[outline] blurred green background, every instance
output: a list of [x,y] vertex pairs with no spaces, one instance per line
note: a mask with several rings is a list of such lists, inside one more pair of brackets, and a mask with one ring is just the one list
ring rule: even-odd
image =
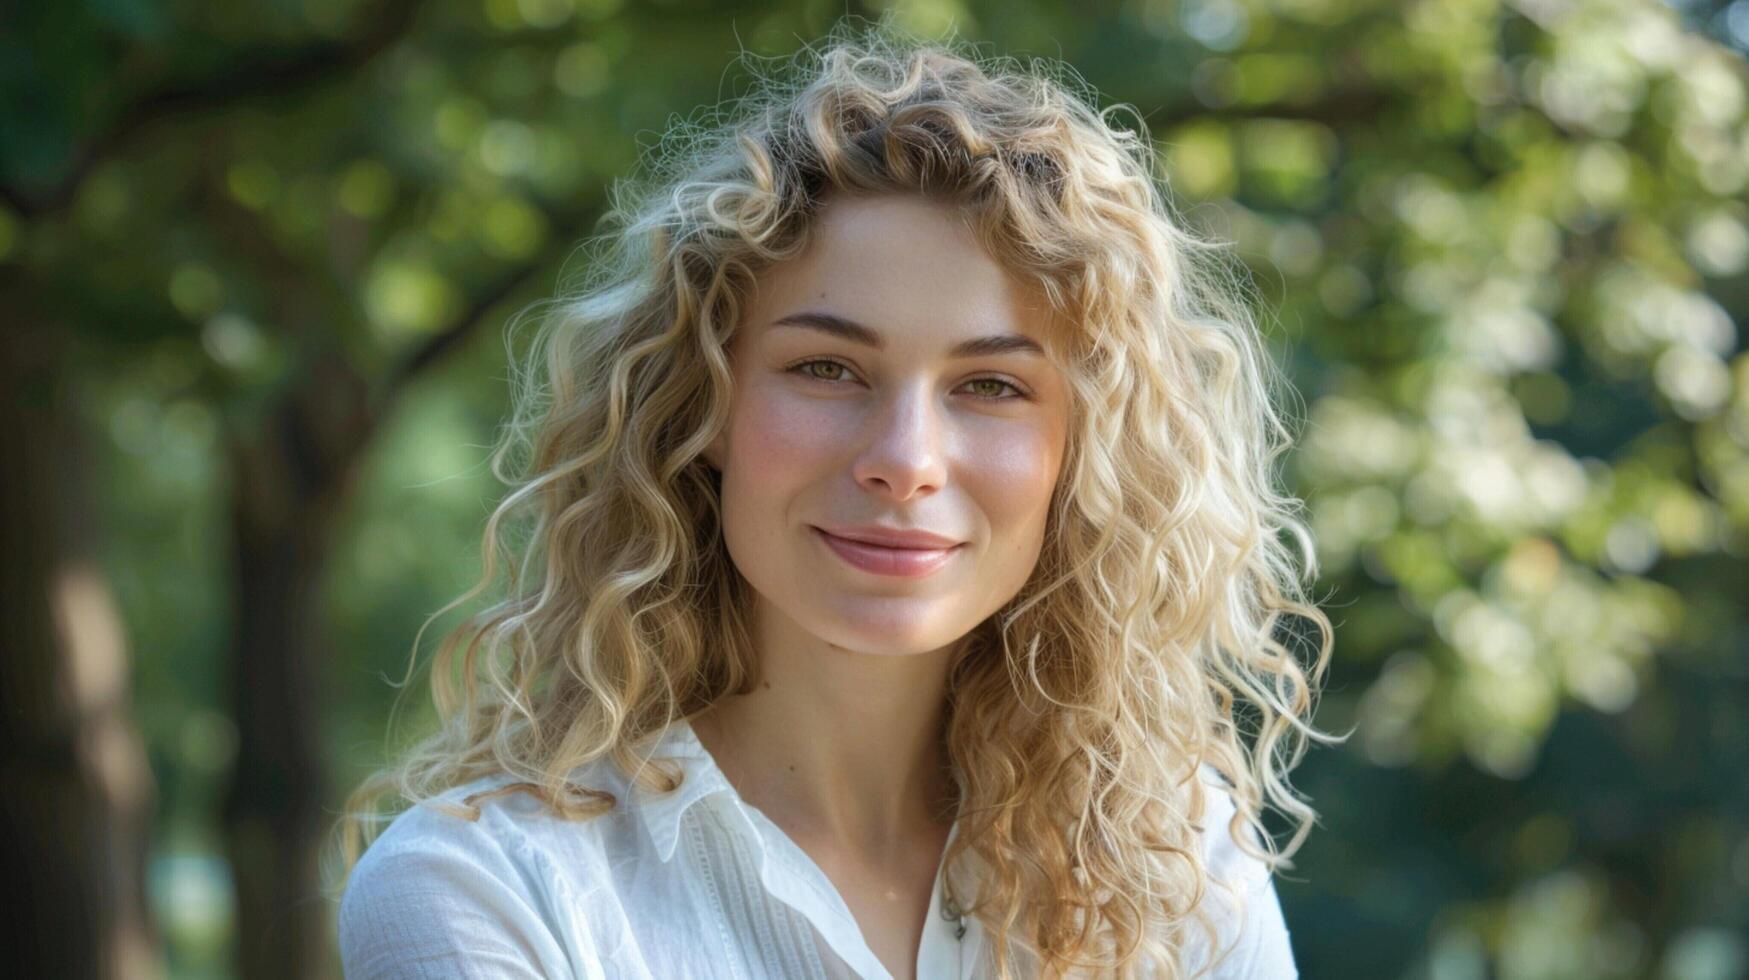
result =
[[[61,704],[41,692],[93,689],[78,646],[96,641],[113,698],[43,716],[41,744],[78,759],[82,725],[102,725],[114,846],[92,880],[123,882],[92,921],[91,941],[126,948],[110,976],[335,976],[332,906],[318,893],[312,854],[346,790],[383,759],[391,706],[420,622],[478,575],[480,528],[498,490],[485,458],[507,408],[507,325],[561,285],[566,261],[603,211],[606,189],[675,123],[747,88],[735,54],[787,55],[848,11],[936,35],[952,29],[998,53],[1060,57],[1147,125],[1187,222],[1234,245],[1251,270],[1272,346],[1303,397],[1300,444],[1284,475],[1306,500],[1324,564],[1317,590],[1338,629],[1318,725],[1359,731],[1344,747],[1312,751],[1294,779],[1323,817],[1279,891],[1304,977],[1442,980],[1749,977],[1749,365],[1737,328],[1749,305],[1749,0],[1213,0],[1097,2],[706,3],[681,0],[268,0],[103,0],[13,7],[0,40],[0,265],[13,398],[29,422],[12,433],[8,526],[33,542],[10,576],[6,611],[63,627],[15,635],[9,704]],[[419,729],[425,709],[421,675],[393,736]],[[67,923],[45,889],[35,893],[44,921]],[[37,716],[20,709],[7,722],[19,740]]]

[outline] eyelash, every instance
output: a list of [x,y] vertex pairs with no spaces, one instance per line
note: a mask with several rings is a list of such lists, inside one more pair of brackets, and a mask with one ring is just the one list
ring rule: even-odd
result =
[[[805,369],[812,365],[821,363],[837,365],[849,373],[852,369],[847,363],[831,358],[811,358],[791,365],[784,370],[790,373],[795,373],[810,380],[832,383],[840,379],[821,378],[808,373]],[[1029,394],[1016,383],[998,376],[983,376],[970,379],[965,383],[970,384],[985,381],[993,381],[1005,385],[1015,393],[1011,396],[975,396],[981,399],[994,402],[1019,399],[1024,400],[1030,398]]]

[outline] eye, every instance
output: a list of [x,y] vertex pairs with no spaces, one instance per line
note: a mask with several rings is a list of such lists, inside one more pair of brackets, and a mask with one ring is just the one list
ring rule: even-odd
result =
[[848,371],[848,366],[835,360],[815,359],[798,363],[787,370],[793,373],[798,373],[815,380],[832,381],[841,380],[841,374],[823,374],[810,370],[816,366],[821,366],[841,372]]
[[1014,392],[1013,397],[1025,398],[1025,394],[1018,386],[1004,379],[996,377],[980,377],[967,382],[968,385],[991,385],[997,387],[982,389],[994,393],[987,396],[993,400],[1004,400],[1000,392],[1004,388]]
[[[831,359],[816,358],[799,362],[786,369],[789,373],[794,373],[810,379],[830,383],[844,380],[851,368],[842,362]],[[985,376],[971,379],[964,384],[969,387],[984,385],[977,397],[989,401],[998,401],[1028,398],[1027,393],[1017,384],[999,376]],[[1002,395],[1004,389],[1011,391],[1012,395]]]

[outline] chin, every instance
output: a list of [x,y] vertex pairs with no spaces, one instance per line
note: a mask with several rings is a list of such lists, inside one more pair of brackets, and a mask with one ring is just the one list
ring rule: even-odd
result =
[[861,615],[832,617],[837,621],[816,633],[835,648],[852,652],[884,656],[910,656],[931,653],[951,644],[969,632],[970,627],[956,633],[941,629],[938,625],[919,622],[919,616],[896,616],[889,609],[886,613],[866,611]]

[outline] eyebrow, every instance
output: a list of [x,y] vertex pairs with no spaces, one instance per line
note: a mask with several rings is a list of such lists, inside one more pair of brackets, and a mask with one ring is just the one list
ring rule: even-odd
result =
[[[814,311],[803,311],[789,314],[772,321],[771,326],[787,326],[815,330],[854,343],[880,350],[885,349],[885,342],[878,332],[858,322],[831,314]],[[964,358],[1019,353],[1043,356],[1045,352],[1039,343],[1028,337],[1017,334],[1004,334],[975,338],[960,342],[950,349],[949,357]]]

